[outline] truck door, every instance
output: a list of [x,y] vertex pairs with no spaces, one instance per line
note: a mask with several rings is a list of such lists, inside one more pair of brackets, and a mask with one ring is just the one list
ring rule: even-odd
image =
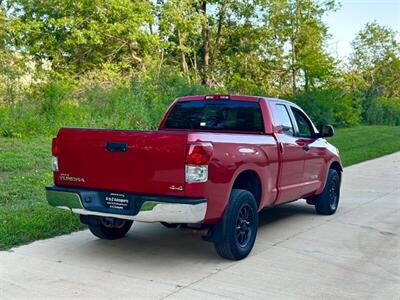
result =
[[304,152],[304,159],[303,184],[302,194],[305,195],[309,194],[315,191],[319,188],[323,181],[322,175],[325,164],[324,158],[326,154],[326,141],[320,138],[316,138],[316,130],[310,119],[308,117],[302,110],[294,106],[289,106],[294,120],[295,129],[296,143],[301,146]]
[[298,137],[295,136],[295,129],[293,117],[290,113],[290,108],[283,102],[270,101],[271,108],[276,137],[278,140],[280,151],[280,166],[279,177],[277,182],[278,192],[278,197],[274,203],[275,204],[283,203],[300,198],[303,194],[304,170],[304,165],[305,151],[303,148],[303,144],[298,142]]

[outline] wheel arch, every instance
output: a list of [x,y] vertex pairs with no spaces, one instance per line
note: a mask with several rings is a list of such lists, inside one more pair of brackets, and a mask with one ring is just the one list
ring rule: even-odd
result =
[[256,171],[249,169],[240,172],[236,177],[232,186],[231,190],[234,189],[241,189],[249,191],[254,197],[256,201],[257,205],[257,208],[259,208],[261,203],[262,193],[262,186],[260,177]]
[[320,188],[316,191],[315,195],[317,195],[321,193],[325,187],[328,177],[329,170],[332,169],[336,170],[338,173],[341,180],[342,176],[343,168],[339,160],[332,160],[328,165],[328,166],[324,172],[323,178],[324,176],[324,181]]
[[334,169],[339,172],[341,172],[339,173],[343,172],[343,167],[341,165],[338,161],[334,161],[330,164],[329,169]]

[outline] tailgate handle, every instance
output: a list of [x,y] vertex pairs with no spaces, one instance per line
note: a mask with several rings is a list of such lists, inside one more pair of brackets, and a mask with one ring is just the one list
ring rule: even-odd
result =
[[128,147],[127,143],[111,142],[107,142],[106,147],[107,151],[112,152],[126,152],[128,151]]

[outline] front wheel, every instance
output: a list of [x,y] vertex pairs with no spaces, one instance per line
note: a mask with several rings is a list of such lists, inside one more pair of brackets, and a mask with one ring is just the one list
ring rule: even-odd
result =
[[329,171],[326,184],[322,193],[312,199],[315,204],[315,209],[318,214],[327,215],[331,215],[335,213],[338,207],[340,194],[340,189],[341,179],[338,171],[333,169],[329,169]]
[[257,205],[253,195],[249,191],[238,189],[233,189],[231,193],[230,199],[225,211],[222,219],[214,228],[215,235],[214,245],[218,254],[222,257],[233,260],[239,260],[248,256],[252,249],[256,238],[258,226],[258,218]]
[[105,239],[112,240],[119,239],[124,237],[131,227],[133,223],[133,221],[119,219],[113,218],[108,218],[102,217],[95,221],[88,224],[89,229],[92,233],[92,234],[101,239]]

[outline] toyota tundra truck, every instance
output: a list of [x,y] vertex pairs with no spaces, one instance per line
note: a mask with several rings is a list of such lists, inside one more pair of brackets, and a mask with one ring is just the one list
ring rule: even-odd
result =
[[202,238],[213,243],[218,254],[227,259],[238,260],[247,256],[253,247],[257,233],[259,213],[262,209],[302,199],[315,206],[317,214],[332,215],[338,208],[342,170],[338,150],[323,138],[333,136],[333,126],[323,124],[318,130],[304,111],[297,105],[288,101],[263,97],[215,94],[217,95],[189,96],[176,99],[169,108],[156,131],[61,128],[52,143],[52,166],[54,174],[54,185],[46,187],[46,196],[50,205],[80,214],[80,219],[96,237],[103,239],[118,239],[125,236],[134,222],[159,222],[168,227],[180,227],[201,232]]

